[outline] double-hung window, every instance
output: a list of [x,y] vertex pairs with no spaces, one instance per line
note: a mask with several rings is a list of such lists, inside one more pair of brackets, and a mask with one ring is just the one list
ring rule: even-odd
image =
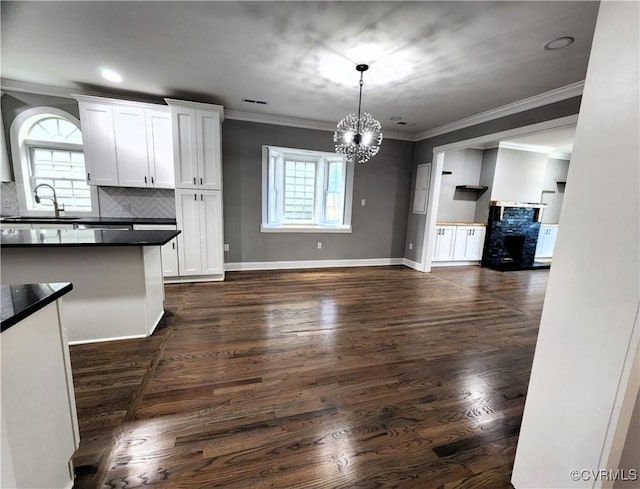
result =
[[262,232],[351,232],[351,209],[353,178],[353,164],[348,163],[342,154],[268,146],[263,146],[263,207]]

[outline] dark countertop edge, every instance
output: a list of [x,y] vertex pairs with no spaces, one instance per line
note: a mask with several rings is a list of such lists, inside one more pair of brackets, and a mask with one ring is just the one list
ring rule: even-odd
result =
[[[2,242],[0,248],[53,248],[76,247],[121,247],[144,246],[162,246],[166,244],[181,233],[181,230],[171,231],[172,230],[160,231],[151,230],[145,231],[129,231],[115,230],[111,231],[107,230],[102,230],[99,232],[153,232],[159,232],[170,233],[166,239],[151,241],[140,240],[135,242],[105,243],[19,243],[12,243]],[[23,230],[28,232],[31,230]]]
[[127,217],[81,217],[70,219],[59,219],[44,217],[36,217],[22,216],[19,218],[12,218],[15,216],[0,216],[0,223],[4,224],[19,223],[28,223],[69,224],[79,223],[90,224],[127,224],[168,225],[177,225],[177,220],[174,218],[149,218]]
[[[4,320],[0,324],[0,332],[4,332],[19,322],[25,319],[41,309],[65,295],[73,289],[73,283],[64,283],[65,285],[59,289],[31,304],[29,306],[10,317]],[[22,284],[25,286],[31,284]]]

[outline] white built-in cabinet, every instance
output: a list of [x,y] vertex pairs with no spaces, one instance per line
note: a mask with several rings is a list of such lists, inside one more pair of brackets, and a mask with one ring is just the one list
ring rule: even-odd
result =
[[178,237],[179,276],[208,275],[219,275],[223,273],[223,248],[222,237],[223,233],[222,204],[222,191],[186,189],[176,189],[177,225],[182,232]]
[[185,105],[183,101],[166,100],[171,107],[174,142],[175,182],[177,188],[218,190],[222,189],[221,154],[221,106],[212,106],[204,107],[205,104],[193,104]]
[[436,229],[435,244],[432,262],[458,262],[458,264],[467,264],[467,262],[479,262],[482,258],[486,228],[484,225],[471,225],[437,224]]
[[82,133],[83,137],[83,148],[87,177],[87,181],[90,185],[109,186],[118,186],[118,172],[116,160],[115,139],[113,124],[113,111],[110,105],[93,101],[84,98],[78,99]]
[[180,277],[185,277],[189,280],[208,279],[222,279],[224,275],[222,184],[221,125],[223,119],[223,107],[216,105],[166,99],[171,109],[171,116],[173,143],[173,158],[175,167],[176,205],[176,221],[181,233],[178,237],[178,268]]
[[79,104],[83,143],[87,173],[87,182],[92,185],[146,188],[174,188],[174,168],[170,111],[167,107],[156,105],[85,96],[75,96]]
[[455,234],[456,226],[438,225],[436,228],[436,237],[433,257],[433,261],[452,261],[453,259]]
[[482,257],[486,228],[483,226],[456,226],[453,259],[455,261],[480,261]]
[[[178,238],[176,237],[161,247],[161,256],[163,277],[174,277],[179,275],[178,266]],[[139,224],[133,224],[133,230],[175,230],[178,228],[174,225]]]
[[540,227],[535,254],[535,258],[545,259],[550,259],[553,255],[558,229],[558,224],[542,224]]

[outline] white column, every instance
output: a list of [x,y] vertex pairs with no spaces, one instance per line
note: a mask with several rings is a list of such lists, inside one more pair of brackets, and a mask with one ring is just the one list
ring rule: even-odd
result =
[[[600,6],[568,177],[553,265],[550,274],[512,479],[513,485],[518,489],[611,487],[586,472],[618,467],[621,448],[628,428],[639,380],[637,360],[639,341],[637,314],[640,301],[639,198],[640,167],[639,136],[639,2],[603,1]],[[572,476],[572,470],[583,471]]]

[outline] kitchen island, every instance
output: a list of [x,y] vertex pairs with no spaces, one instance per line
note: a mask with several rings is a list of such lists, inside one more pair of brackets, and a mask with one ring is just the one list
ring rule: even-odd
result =
[[0,286],[1,311],[1,380],[0,413],[1,441],[0,488],[71,488],[75,479],[70,459],[79,445],[79,433],[73,382],[64,319],[64,300],[72,291],[73,285],[69,283],[42,283],[38,284],[8,284]]
[[159,231],[38,229],[31,230],[3,229],[0,233],[1,283],[73,282],[74,290],[65,297],[65,321],[69,342],[73,344],[132,338],[146,337],[153,333],[164,312],[164,290],[160,247],[178,235],[180,231],[166,230]]

